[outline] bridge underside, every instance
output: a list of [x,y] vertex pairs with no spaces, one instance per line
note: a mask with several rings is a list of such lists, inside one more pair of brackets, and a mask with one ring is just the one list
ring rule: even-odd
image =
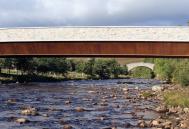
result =
[[0,56],[2,57],[13,56],[54,56],[75,57],[189,57],[189,42],[177,42],[145,41],[31,41],[25,42],[1,42],[0,45]]

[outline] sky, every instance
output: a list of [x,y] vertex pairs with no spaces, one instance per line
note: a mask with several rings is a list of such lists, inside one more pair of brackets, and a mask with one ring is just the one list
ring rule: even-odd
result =
[[171,26],[186,25],[189,20],[189,0],[0,0],[0,28],[9,27],[35,27],[58,26]]

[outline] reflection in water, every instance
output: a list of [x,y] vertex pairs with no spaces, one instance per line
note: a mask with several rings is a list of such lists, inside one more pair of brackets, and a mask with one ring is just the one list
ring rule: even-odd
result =
[[[149,120],[157,118],[160,115],[151,110],[156,106],[158,102],[150,100],[145,100],[138,97],[140,90],[147,90],[151,88],[149,87],[160,82],[155,80],[129,79],[124,79],[120,80],[100,80],[96,81],[92,80],[86,81],[68,81],[60,83],[39,83],[23,85],[10,84],[8,85],[0,85],[0,128],[3,129],[9,128],[10,129],[15,129],[19,128],[28,129],[40,129],[44,128],[55,129],[63,128],[65,124],[68,124],[75,128],[85,129],[89,128],[94,129],[109,127],[125,128],[129,126],[132,127],[137,127],[138,120],[142,119]],[[32,116],[27,116],[20,113],[25,107],[35,107],[38,111],[38,115]],[[24,124],[19,124],[14,121],[18,118],[26,118],[31,122]],[[10,99],[14,100],[14,103],[9,103],[6,101]],[[139,90],[135,87],[139,87]]]

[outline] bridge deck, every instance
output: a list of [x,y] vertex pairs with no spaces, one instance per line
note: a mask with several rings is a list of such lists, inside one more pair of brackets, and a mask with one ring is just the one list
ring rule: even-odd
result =
[[61,27],[55,28],[24,28],[4,29],[0,29],[0,56],[71,56],[75,57],[82,56],[89,56],[112,57],[189,57],[189,27],[130,27]]

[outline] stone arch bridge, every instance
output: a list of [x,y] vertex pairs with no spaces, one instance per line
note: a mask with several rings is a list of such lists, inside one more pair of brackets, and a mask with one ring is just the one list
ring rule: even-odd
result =
[[138,67],[146,67],[152,70],[153,72],[155,64],[151,63],[139,62],[135,62],[137,63],[133,63],[127,64],[128,70],[129,71],[130,71],[135,68]]

